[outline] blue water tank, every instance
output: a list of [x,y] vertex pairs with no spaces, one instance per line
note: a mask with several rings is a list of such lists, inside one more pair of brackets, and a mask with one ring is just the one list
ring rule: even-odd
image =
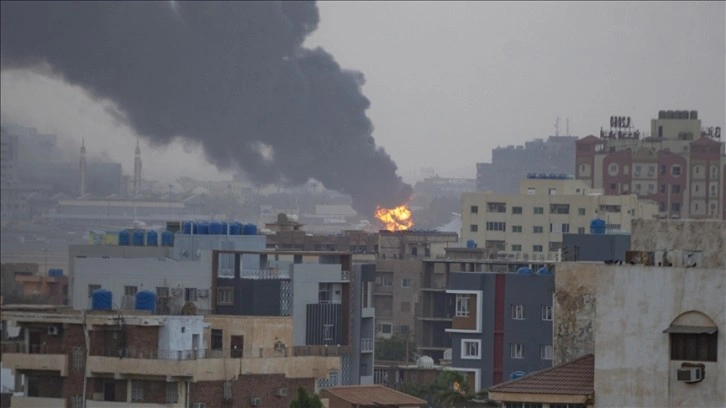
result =
[[476,248],[477,248],[477,245],[475,241],[470,239],[470,240],[467,241],[467,248],[471,249]]
[[243,228],[242,223],[237,222],[234,222],[230,223],[230,235],[242,235],[242,230]]
[[205,235],[209,234],[209,224],[205,222],[199,222],[194,224],[194,233],[198,235]]
[[209,234],[212,235],[223,235],[224,231],[222,223],[218,222],[213,222],[209,224]]
[[134,246],[144,246],[144,230],[135,230],[132,234],[132,238],[131,238],[133,247]]
[[229,223],[227,222],[222,222],[222,230],[223,230],[222,234],[225,235],[229,235]]
[[113,305],[112,300],[112,292],[104,289],[96,289],[92,294],[92,310],[111,310]]
[[129,231],[124,230],[119,233],[118,244],[118,245],[123,246],[129,246],[130,244],[130,235]]
[[48,270],[48,276],[51,277],[62,277],[63,275],[63,269],[57,268],[52,268]]
[[515,371],[511,373],[510,378],[512,380],[517,379],[523,377],[526,373],[522,371]]
[[537,174],[535,173],[528,173],[527,176],[528,179],[535,179],[537,178]]
[[182,230],[183,234],[187,234],[188,235],[193,233],[194,229],[194,223],[190,221],[188,221],[183,223]]
[[603,219],[596,218],[591,221],[590,226],[590,233],[593,234],[605,234],[606,232],[606,223]]
[[546,179],[547,178],[547,174],[543,173],[539,173],[538,176],[538,178],[542,179]]
[[551,271],[546,267],[541,267],[537,272],[538,275],[551,275]]
[[517,274],[528,275],[534,274],[531,268],[527,267],[522,267],[517,270]]
[[149,310],[152,314],[156,312],[156,294],[150,291],[144,290],[137,293],[135,297],[135,310]]
[[245,224],[243,227],[243,235],[256,235],[257,233],[257,226],[254,224]]
[[168,231],[164,231],[161,235],[161,246],[168,247],[172,247],[173,245],[174,239],[174,235],[172,232]]
[[146,245],[149,246],[158,246],[158,234],[157,232],[153,230],[149,230],[146,234]]

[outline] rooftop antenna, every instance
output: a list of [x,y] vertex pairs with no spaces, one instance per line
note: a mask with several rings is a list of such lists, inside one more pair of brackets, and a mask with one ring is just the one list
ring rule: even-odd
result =
[[560,118],[558,117],[556,118],[555,129],[555,136],[559,136],[559,124]]

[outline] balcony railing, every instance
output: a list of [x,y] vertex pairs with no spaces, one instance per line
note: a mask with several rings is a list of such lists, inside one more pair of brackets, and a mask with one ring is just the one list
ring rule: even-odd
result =
[[284,347],[237,349],[208,349],[186,350],[161,350],[122,348],[99,349],[93,350],[91,356],[126,358],[181,361],[203,359],[230,358],[276,358],[310,356],[337,356],[351,352],[352,348],[348,346],[324,346],[313,345],[309,346],[300,346]]
[[35,354],[64,354],[61,345],[56,344],[46,345],[48,344],[39,345],[33,344],[28,347],[25,343],[19,342],[2,342],[0,348],[3,353]]
[[360,342],[361,351],[364,352],[370,352],[374,350],[374,339],[372,338],[361,338],[361,344]]

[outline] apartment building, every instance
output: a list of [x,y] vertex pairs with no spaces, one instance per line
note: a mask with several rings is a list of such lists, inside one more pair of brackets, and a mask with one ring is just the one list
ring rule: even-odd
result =
[[375,285],[373,289],[373,299],[376,312],[376,338],[389,338],[395,335],[408,337],[413,335],[415,322],[415,306],[418,300],[420,286],[419,281],[422,265],[421,260],[387,260],[379,259],[376,263],[376,272]]
[[[329,372],[340,369],[340,359],[325,350],[289,347],[292,322],[290,318],[280,321],[273,319],[233,319],[216,317],[211,323],[204,316],[172,315],[161,316],[139,311],[76,310],[46,306],[24,306],[3,307],[2,320],[20,327],[20,336],[2,340],[3,363],[13,371],[16,381],[11,407],[140,407],[211,407],[234,406],[288,407],[298,386],[314,393],[316,380],[327,378]],[[245,334],[256,343],[240,348],[230,346],[235,334]],[[229,335],[219,334],[226,327]],[[218,335],[225,339],[218,344]]]
[[589,231],[592,220],[599,218],[606,223],[606,232],[628,232],[633,219],[649,219],[657,216],[658,210],[655,203],[638,199],[634,194],[608,196],[587,186],[585,182],[563,175],[532,174],[520,182],[520,194],[509,194],[478,192],[462,194],[462,241],[472,241],[478,246],[495,250],[513,259],[544,261],[558,260],[564,233],[584,234]]
[[611,130],[601,129],[599,138],[591,135],[576,141],[576,177],[592,188],[600,188],[608,195],[635,194],[639,197],[656,201],[660,218],[707,218],[726,219],[726,156],[719,128],[703,128],[697,111],[659,111],[657,118],[651,120],[650,137],[645,137],[630,126],[630,117],[627,121],[611,120]]
[[378,247],[378,255],[380,260],[401,259],[425,259],[444,255],[446,248],[456,246],[459,239],[458,234],[454,232],[446,232],[422,230],[389,231],[383,230],[379,232]]

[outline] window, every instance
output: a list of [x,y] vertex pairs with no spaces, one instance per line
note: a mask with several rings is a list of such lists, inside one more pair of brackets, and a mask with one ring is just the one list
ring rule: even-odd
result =
[[535,195],[536,193],[535,188],[533,188],[529,187],[527,190],[527,194],[530,195]]
[[512,304],[511,307],[511,318],[515,320],[522,320],[525,318],[524,309],[524,305],[520,304]]
[[533,233],[543,233],[543,226],[534,226],[533,229]]
[[78,370],[85,370],[85,348],[75,347],[72,350],[73,369]]
[[585,228],[583,227],[578,227],[578,234],[585,234]]
[[539,215],[543,214],[543,207],[534,207],[533,211],[535,215]]
[[461,359],[481,359],[481,340],[474,340],[462,339],[461,344]]
[[401,312],[404,313],[410,313],[411,309],[411,302],[401,302],[400,307]]
[[468,317],[470,312],[469,311],[469,301],[470,295],[456,295],[456,317]]
[[189,302],[193,302],[197,301],[197,289],[195,288],[185,288],[184,297],[185,301]]
[[404,288],[410,288],[412,284],[412,280],[409,278],[405,278],[401,279],[401,287]]
[[383,277],[382,282],[382,286],[385,287],[391,287],[392,285],[392,278],[390,277]]
[[711,178],[713,179],[717,178],[718,170],[718,166],[715,166],[715,165],[711,167]]
[[717,361],[717,342],[718,332],[712,334],[706,333],[670,333],[670,338],[671,360],[709,361]]
[[578,215],[582,216],[586,215],[586,209],[584,208],[578,208]]
[[569,204],[550,204],[550,213],[553,214],[557,214],[564,215],[569,214]]
[[131,398],[132,402],[142,402],[143,400],[143,384],[141,381],[137,380],[132,380],[132,393]]
[[512,214],[522,214],[522,207],[520,206],[513,206],[512,209]]
[[411,255],[413,256],[417,256],[418,252],[417,250],[418,248],[414,246],[414,247],[411,248]]
[[392,325],[390,324],[381,324],[381,333],[386,334],[391,334],[392,332]]
[[608,167],[608,173],[612,176],[616,176],[618,173],[618,164],[614,163],[611,163]]
[[512,226],[512,232],[515,233],[521,233],[522,231],[522,226]]
[[219,287],[217,294],[217,305],[234,305],[234,287]]
[[674,194],[679,194],[680,192],[680,185],[675,184],[671,186],[671,192]]
[[672,175],[675,176],[680,176],[681,174],[681,167],[677,165],[673,165],[671,169]]
[[552,360],[552,345],[540,345],[540,358],[543,360]]
[[505,241],[499,240],[486,240],[485,243],[485,247],[491,249],[495,249],[503,251],[506,250],[506,245]]
[[533,245],[533,252],[543,252],[543,246],[541,245]]
[[474,205],[473,204],[470,208],[470,212],[473,214],[477,214],[478,212],[478,206]]
[[169,297],[169,288],[167,287],[156,287],[156,290],[157,298],[164,298]]
[[641,169],[642,168],[641,165],[635,165],[634,168],[634,174],[636,177],[640,175]]
[[476,224],[471,224],[470,227],[470,232],[478,232],[478,225]]
[[177,403],[178,401],[178,388],[177,383],[173,382],[170,382],[166,384],[166,403]]
[[661,165],[660,170],[660,174],[663,175],[666,173],[666,167],[665,165]]
[[488,212],[501,213],[505,213],[506,211],[506,203],[502,202],[487,202],[487,208]]
[[613,183],[611,184],[610,185],[610,189],[613,190],[617,190],[617,184]]
[[486,222],[486,227],[488,231],[506,231],[506,223],[504,222]]
[[552,306],[550,305],[543,305],[542,304],[541,309],[542,320],[549,321],[553,320],[552,319]]
[[680,203],[671,203],[671,211],[674,212],[679,212],[680,210]]
[[127,296],[135,296],[137,292],[137,286],[124,286],[124,295]]
[[89,284],[88,287],[88,297],[91,298],[95,290],[101,289],[101,285],[91,284]]
[[549,407],[552,408],[586,408],[586,405],[582,404],[550,404]]
[[561,229],[562,233],[568,233],[570,232],[570,228],[569,223],[564,223],[561,225]]
[[712,197],[716,197],[717,195],[717,189],[716,185],[711,185],[710,188],[710,196]]
[[223,348],[223,330],[221,329],[212,329],[211,334],[211,349],[214,350],[222,350]]
[[514,359],[523,359],[524,357],[524,345],[520,343],[511,343],[510,346],[510,357]]
[[660,189],[660,193],[666,193],[666,186],[665,184],[661,184]]
[[522,245],[520,244],[512,244],[511,247],[513,252],[521,252],[522,250]]

